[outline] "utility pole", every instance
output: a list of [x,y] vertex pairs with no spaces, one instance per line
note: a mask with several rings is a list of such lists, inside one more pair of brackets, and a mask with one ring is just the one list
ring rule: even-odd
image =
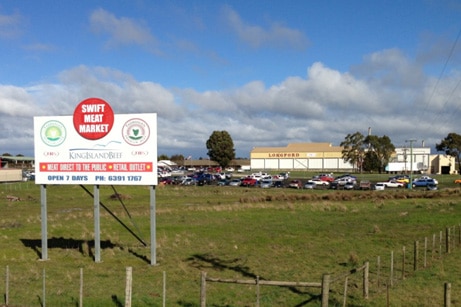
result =
[[412,139],[404,141],[410,143],[410,159],[411,163],[410,168],[410,176],[409,189],[412,189],[413,181],[413,142],[417,142],[416,141],[415,139]]

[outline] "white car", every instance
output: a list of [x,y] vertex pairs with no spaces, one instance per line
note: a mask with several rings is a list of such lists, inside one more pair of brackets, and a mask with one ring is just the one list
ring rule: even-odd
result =
[[316,184],[316,185],[323,186],[328,186],[331,184],[327,181],[325,181],[318,179],[313,179],[309,181],[312,182]]
[[402,182],[401,182],[394,180],[390,180],[392,181],[384,182],[380,182],[387,188],[403,188],[405,184]]
[[385,190],[385,186],[386,187],[383,182],[379,182],[375,184],[374,187],[375,190]]

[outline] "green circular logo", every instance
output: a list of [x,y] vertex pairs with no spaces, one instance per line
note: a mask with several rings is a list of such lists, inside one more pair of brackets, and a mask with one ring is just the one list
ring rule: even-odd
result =
[[65,127],[62,123],[58,121],[53,120],[47,122],[42,126],[41,131],[41,138],[43,142],[49,146],[53,147],[58,146],[62,144],[66,138],[66,131]]

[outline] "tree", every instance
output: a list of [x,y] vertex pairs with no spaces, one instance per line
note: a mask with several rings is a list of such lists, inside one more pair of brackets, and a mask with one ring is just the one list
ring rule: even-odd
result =
[[461,159],[461,135],[454,133],[450,133],[438,144],[436,144],[436,149],[439,151],[443,151],[448,155],[454,157],[456,162],[457,163],[459,172],[461,172],[460,157]]
[[344,162],[348,162],[356,166],[356,169],[362,171],[362,162],[363,164],[365,150],[364,145],[364,136],[358,131],[353,134],[348,134],[343,142],[339,143],[343,148],[342,153],[342,157]]
[[217,162],[222,168],[226,168],[235,157],[235,151],[233,141],[230,135],[227,131],[214,131],[206,143],[206,146],[208,150],[208,155],[211,160]]
[[175,154],[177,155],[172,155],[170,158],[170,160],[174,162],[179,165],[184,165],[184,161],[185,159],[183,155],[181,154]]
[[[380,173],[384,170],[384,166],[388,164],[391,156],[395,151],[395,147],[392,143],[389,137],[385,135],[380,137],[373,135],[368,135],[364,141],[368,145],[369,151],[374,153],[379,164],[378,170]],[[371,163],[372,165],[375,163]],[[372,156],[367,156],[370,157]]]
[[158,158],[157,157],[158,161],[163,160],[168,160],[169,159],[167,155],[165,154],[161,154]]

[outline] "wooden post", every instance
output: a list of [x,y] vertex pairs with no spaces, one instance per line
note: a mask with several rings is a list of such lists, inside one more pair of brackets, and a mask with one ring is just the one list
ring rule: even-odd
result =
[[406,250],[405,246],[403,246],[402,251],[402,280],[405,280],[405,266]]
[[79,307],[83,307],[83,268],[80,268],[80,281],[79,298]]
[[445,250],[448,255],[450,252],[450,229],[448,226],[446,229],[446,235],[445,239],[446,243],[446,250]]
[[163,271],[163,305],[161,306],[165,307],[166,305],[166,273],[167,272]]
[[126,280],[125,299],[125,307],[131,307],[132,300],[131,302],[132,296],[132,267],[127,267],[126,270]]
[[424,268],[428,267],[427,266],[427,244],[428,240],[426,236],[425,238],[424,245]]
[[451,283],[445,283],[444,286],[444,307],[450,307],[451,305]]
[[390,272],[390,286],[393,287],[393,283],[394,267],[394,253],[395,252],[391,251],[391,255]]
[[365,267],[363,273],[363,295],[365,299],[368,299],[369,295],[369,261],[365,262]]
[[202,272],[201,275],[201,283],[200,300],[200,307],[206,307],[206,272]]
[[379,290],[380,284],[380,256],[378,256],[377,259],[377,284]]
[[8,306],[9,304],[9,266],[6,266],[6,279],[5,296],[5,305]]
[[[329,303],[329,293],[330,275],[328,274],[324,274],[322,278],[322,293],[321,306],[324,307],[328,307]],[[206,307],[204,306],[203,306],[201,307]]]
[[346,307],[347,305],[347,297],[348,281],[348,277],[346,277],[345,280],[344,286],[343,301],[343,305],[341,306]]
[[260,305],[260,289],[259,280],[259,276],[257,276],[256,279],[256,294],[257,298],[256,303],[256,307],[259,307]]
[[418,248],[419,244],[418,241],[415,241],[414,244],[414,270],[415,272],[418,268]]
[[46,271],[44,267],[43,269],[43,276],[42,291],[43,295],[42,302],[41,306],[44,307],[46,307]]
[[443,236],[443,232],[441,230],[439,233],[439,258],[443,257],[442,256],[442,245],[443,239],[442,241]]
[[434,261],[435,253],[435,246],[436,236],[437,235],[433,234],[432,245],[432,262]]

